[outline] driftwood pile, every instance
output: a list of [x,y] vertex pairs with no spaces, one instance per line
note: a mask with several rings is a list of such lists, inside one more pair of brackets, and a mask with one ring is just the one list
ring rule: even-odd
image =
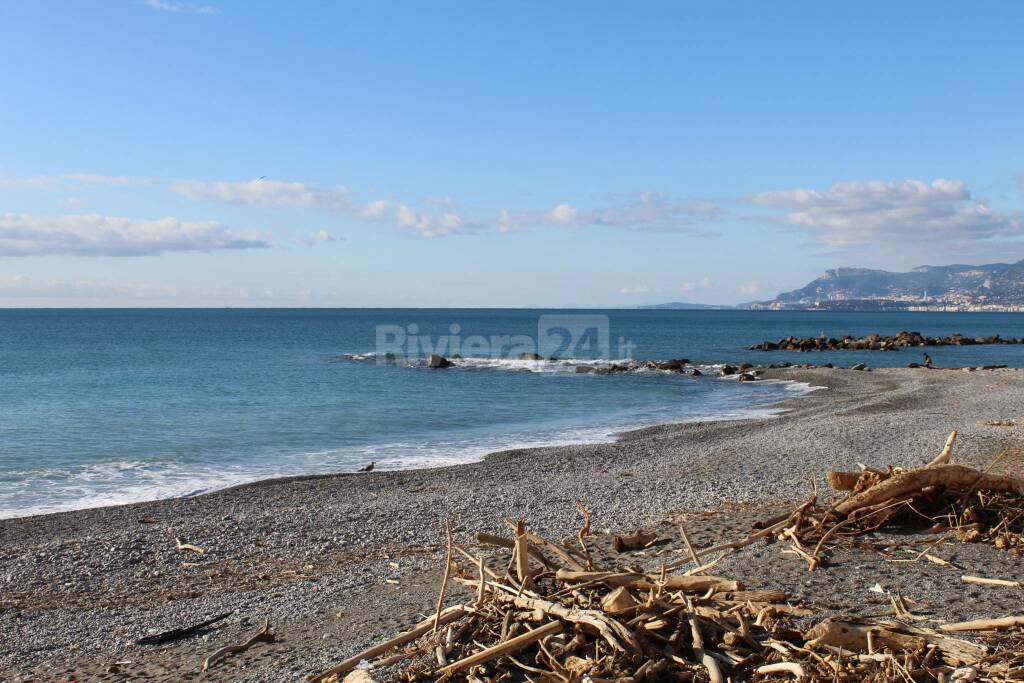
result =
[[[816,495],[787,514],[759,523],[746,538],[698,551],[681,532],[689,558],[650,572],[635,567],[595,568],[589,512],[579,503],[584,522],[576,539],[556,542],[529,532],[524,521],[509,520],[512,538],[478,533],[479,546],[504,548],[509,556],[500,564],[455,544],[449,528],[448,558],[435,614],[406,633],[369,649],[308,680],[316,682],[357,681],[558,681],[564,683],[638,683],[642,681],[878,681],[1024,681],[1024,615],[925,627],[898,595],[891,597],[893,617],[865,619],[828,617],[790,601],[780,589],[746,590],[740,582],[707,573],[725,556],[761,539],[772,539],[807,562],[810,571],[826,565],[828,550],[856,542],[856,536],[912,520],[967,541],[984,541],[1019,552],[1024,546],[1024,482],[949,463],[955,431],[940,455],[924,467],[909,470],[861,468],[857,473],[829,473],[829,485],[848,494],[821,505]],[[452,580],[469,589],[475,598],[464,604],[443,608]],[[616,551],[629,550],[651,544],[655,537],[637,534],[615,539]],[[1021,586],[1015,582],[964,577],[966,582]],[[986,643],[960,637],[964,632],[988,634]]]
[[[963,542],[989,542],[1001,549],[1024,550],[1024,480],[992,474],[991,470],[1008,452],[1000,453],[984,471],[950,463],[952,451],[957,434],[954,430],[939,455],[925,466],[908,470],[889,468],[884,471],[861,465],[859,472],[829,472],[827,480],[833,489],[850,492],[846,497],[821,507],[814,496],[800,508],[795,522],[784,529],[783,534],[792,543],[793,551],[806,559],[811,570],[821,564],[823,550],[830,544],[835,545],[859,535],[897,523],[928,523],[934,533],[948,532]],[[813,550],[807,550],[810,542],[814,543]]]

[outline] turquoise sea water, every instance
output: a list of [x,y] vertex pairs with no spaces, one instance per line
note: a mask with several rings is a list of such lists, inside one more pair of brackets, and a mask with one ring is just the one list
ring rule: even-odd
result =
[[[893,333],[903,329],[939,334],[1024,336],[1024,317],[1012,314],[934,314],[708,311],[352,310],[0,310],[0,516],[13,516],[188,494],[273,476],[348,471],[373,460],[380,469],[432,466],[469,461],[495,450],[521,446],[605,440],[623,429],[665,422],[758,415],[779,397],[800,395],[807,387],[775,382],[747,383],[658,372],[638,372],[603,376],[576,373],[576,367],[630,355],[642,359],[687,358],[698,366],[741,361],[897,365],[920,359],[920,352],[759,353],[743,351],[747,345],[788,335]],[[1024,345],[929,349],[937,365],[1024,364]],[[457,367],[436,372],[423,367],[423,348],[447,342],[444,352],[451,356],[457,343],[466,359]],[[404,334],[407,357],[390,366],[377,363],[374,354]],[[530,340],[555,361],[520,361],[518,354]]]

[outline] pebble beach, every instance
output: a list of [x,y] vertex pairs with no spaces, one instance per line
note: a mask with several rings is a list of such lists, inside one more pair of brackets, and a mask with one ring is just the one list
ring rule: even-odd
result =
[[[742,534],[760,514],[803,498],[828,470],[855,468],[856,464],[913,466],[933,458],[951,430],[959,430],[955,460],[983,467],[1001,450],[1009,449],[998,470],[1021,476],[1024,427],[989,427],[985,421],[1020,418],[1024,370],[877,369],[870,371],[789,368],[766,371],[764,379],[808,383],[816,390],[778,405],[776,416],[757,419],[663,425],[621,435],[614,443],[518,450],[492,454],[479,463],[432,469],[377,472],[269,480],[192,497],[0,521],[0,679],[14,681],[97,680],[151,680],[298,681],[379,640],[390,636],[433,611],[444,553],[444,519],[451,519],[457,541],[469,543],[475,532],[507,533],[505,518],[526,518],[532,530],[550,538],[574,534],[580,524],[574,501],[585,501],[597,532],[652,529],[671,541],[661,552],[678,552],[675,529],[684,522],[699,547]],[[740,577],[750,586],[784,586],[794,599],[846,601],[872,608],[866,588],[876,581],[932,608],[937,616],[962,619],[1008,613],[1020,606],[1019,591],[963,588],[956,573],[933,565],[908,574],[905,566],[875,557],[851,557],[834,569],[809,576],[800,562],[758,544],[734,556],[715,569],[720,574]],[[1024,580],[1016,555],[989,547],[963,546],[955,562],[1007,579]],[[221,646],[242,641],[268,619],[277,638],[201,673],[202,659]],[[206,632],[165,645],[136,646],[137,638],[226,613],[231,615]]]

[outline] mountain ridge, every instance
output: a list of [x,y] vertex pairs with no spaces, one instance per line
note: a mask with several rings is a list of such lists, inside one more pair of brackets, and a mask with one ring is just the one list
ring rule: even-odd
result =
[[1024,310],[1024,260],[1013,263],[929,265],[917,267],[907,272],[895,272],[878,269],[843,267],[826,270],[824,274],[801,288],[782,293],[770,300],[754,302],[745,306],[753,309],[798,310]]

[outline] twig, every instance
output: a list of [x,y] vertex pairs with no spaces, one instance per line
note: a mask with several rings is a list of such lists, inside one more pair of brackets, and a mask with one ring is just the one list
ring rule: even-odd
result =
[[990,619],[984,619],[940,625],[939,629],[946,632],[975,631],[983,631],[1004,629],[1024,626],[1024,616],[1011,616],[1009,617]]
[[924,466],[927,467],[934,467],[950,463],[953,446],[957,436],[957,431],[953,430],[949,436],[940,454]]
[[433,626],[433,631],[436,633],[438,629],[448,583],[451,572],[453,549],[453,538],[450,521],[447,517],[445,523],[447,538],[447,551],[445,569],[438,598]]
[[269,620],[265,620],[262,628],[247,639],[244,643],[226,646],[209,655],[204,661],[202,667],[202,671],[207,671],[210,665],[223,658],[229,655],[242,653],[254,645],[260,642],[274,642],[274,635],[270,630]]
[[576,500],[576,506],[583,517],[583,522],[580,530],[578,534],[579,541],[587,562],[586,570],[591,571],[594,569],[593,560],[585,539],[591,533],[591,516],[588,509],[581,500]]
[[186,551],[190,551],[195,552],[199,554],[204,554],[206,551],[202,548],[195,545],[190,544],[182,542],[180,538],[177,537],[174,539],[176,544],[176,548],[179,552]]
[[1020,588],[1024,587],[1024,583],[1020,581],[1016,581],[1001,579],[993,579],[967,575],[963,575],[962,578],[962,582],[971,584]]
[[701,566],[697,555],[694,550],[687,533],[684,527],[680,523],[679,528],[680,534],[689,555],[696,569]]

